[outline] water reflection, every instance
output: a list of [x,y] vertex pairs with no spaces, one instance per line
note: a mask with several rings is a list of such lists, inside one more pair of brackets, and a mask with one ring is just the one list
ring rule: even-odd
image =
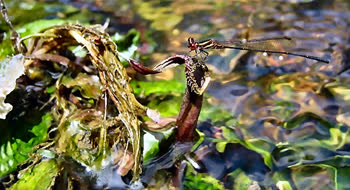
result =
[[[327,65],[299,57],[283,56],[282,61],[278,55],[264,56],[260,53],[231,50],[212,50],[206,62],[210,67],[213,80],[207,92],[222,108],[230,111],[237,120],[237,126],[216,126],[208,121],[199,124],[198,129],[205,134],[205,139],[193,151],[171,148],[150,163],[144,164],[145,169],[143,182],[151,186],[155,179],[168,178],[162,182],[166,185],[174,174],[176,159],[189,152],[187,160],[192,159],[199,167],[193,168],[197,173],[206,173],[224,183],[226,188],[232,189],[240,185],[240,181],[249,181],[245,187],[257,181],[259,186],[266,188],[277,188],[278,181],[288,181],[292,189],[317,189],[326,188],[333,189],[338,181],[330,177],[335,175],[336,168],[348,166],[349,146],[348,132],[350,100],[349,71],[343,69],[348,67],[350,47],[349,42],[350,20],[349,1],[306,1],[302,0],[278,1],[181,1],[117,1],[113,0],[103,1],[77,1],[71,3],[79,8],[84,7],[94,11],[102,11],[112,18],[111,26],[114,30],[125,31],[130,28],[135,27],[142,31],[143,37],[147,36],[154,39],[158,46],[155,53],[149,54],[151,62],[158,62],[168,55],[187,54],[186,41],[189,36],[200,39],[214,38],[218,40],[247,37],[250,39],[280,36],[288,36],[294,38],[294,44],[282,50],[323,57],[331,60],[331,64]],[[97,182],[107,180],[108,187],[126,187],[124,183],[112,182],[108,179],[122,180],[109,169]],[[235,137],[225,136],[224,130],[234,130]],[[227,143],[220,152],[218,147],[223,141]],[[106,184],[101,183],[95,188],[104,188]],[[72,2],[61,0],[65,3]]]

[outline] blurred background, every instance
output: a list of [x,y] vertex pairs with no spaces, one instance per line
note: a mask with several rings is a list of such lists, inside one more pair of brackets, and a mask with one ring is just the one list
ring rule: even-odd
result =
[[[125,57],[131,57],[150,67],[173,55],[186,54],[192,55],[187,47],[187,40],[190,36],[199,41],[208,39],[225,40],[257,39],[286,36],[291,37],[293,41],[287,44],[280,43],[281,50],[320,57],[329,60],[329,64],[295,56],[275,54],[266,55],[257,52],[233,50],[208,50],[209,55],[205,62],[209,68],[212,78],[204,97],[204,104],[199,120],[198,129],[207,139],[191,155],[201,165],[200,174],[190,171],[189,176],[201,176],[201,179],[185,178],[187,188],[195,188],[206,175],[214,177],[228,189],[262,188],[269,189],[280,188],[286,184],[285,189],[345,189],[350,188],[350,183],[345,181],[349,174],[350,139],[347,135],[349,131],[350,103],[350,82],[348,69],[350,64],[350,0],[270,0],[266,1],[244,0],[229,1],[223,0],[183,0],[163,1],[151,0],[147,1],[135,0],[66,0],[56,1],[6,0],[9,17],[17,28],[23,25],[42,19],[59,19],[82,24],[108,24],[107,31],[116,41],[122,36],[130,36],[131,42],[117,43],[121,48],[128,47],[122,52]],[[141,102],[151,108],[159,110],[162,117],[173,117],[177,115],[184,91],[185,78],[184,67],[180,66],[157,75],[145,77],[137,74],[129,68],[135,93]],[[13,138],[27,138],[16,136],[16,132],[10,129],[3,124],[0,128],[6,130],[0,140],[2,144]],[[1,37],[5,38],[8,28],[2,19],[0,25]],[[21,35],[27,32],[18,30]],[[164,90],[164,84],[170,87]],[[129,63],[123,62],[127,68]]]

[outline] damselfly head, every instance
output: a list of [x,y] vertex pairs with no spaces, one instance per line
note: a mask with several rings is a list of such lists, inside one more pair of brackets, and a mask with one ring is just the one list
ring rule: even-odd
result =
[[186,46],[192,50],[196,50],[197,47],[193,37],[189,37],[188,40],[188,46]]

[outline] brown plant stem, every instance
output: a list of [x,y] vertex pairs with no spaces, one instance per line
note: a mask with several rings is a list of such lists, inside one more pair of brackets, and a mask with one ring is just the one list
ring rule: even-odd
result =
[[197,121],[199,116],[202,104],[203,98],[203,94],[199,95],[191,91],[191,87],[187,85],[184,97],[176,123],[177,127],[176,136],[176,140],[179,142],[191,142],[194,140],[195,134],[195,129],[197,125]]
[[20,53],[24,53],[26,52],[26,48],[23,42],[20,42],[20,36],[14,28],[8,16],[6,4],[5,4],[4,0],[0,0],[0,5],[1,13],[5,21],[9,27],[10,29],[10,40],[11,40],[16,54]]

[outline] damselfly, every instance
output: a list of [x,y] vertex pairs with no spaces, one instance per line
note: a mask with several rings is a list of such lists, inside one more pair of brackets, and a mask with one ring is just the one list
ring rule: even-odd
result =
[[191,51],[195,51],[197,55],[201,53],[205,55],[204,60],[208,55],[207,49],[226,49],[224,48],[231,49],[244,50],[260,52],[266,53],[283,54],[297,56],[322,62],[329,63],[329,61],[315,56],[305,55],[291,52],[283,51],[279,51],[280,46],[274,44],[281,44],[278,42],[285,41],[291,41],[292,39],[288,37],[281,37],[249,40],[233,41],[229,41],[219,42],[213,39],[210,39],[199,42],[196,42],[193,37],[188,37],[188,47]]

